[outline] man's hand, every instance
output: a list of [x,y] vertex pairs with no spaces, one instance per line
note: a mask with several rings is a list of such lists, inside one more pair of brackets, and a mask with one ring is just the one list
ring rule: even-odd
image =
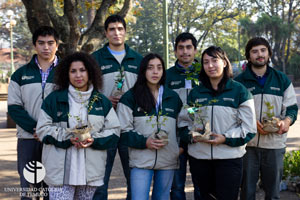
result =
[[257,129],[258,133],[262,134],[260,135],[266,135],[270,133],[268,132],[263,130],[263,126],[257,119]]
[[154,139],[150,137],[149,137],[146,142],[146,147],[149,149],[156,149],[158,150],[164,147],[165,145],[163,141],[164,140]]
[[210,135],[214,138],[209,140],[205,140],[202,142],[204,142],[215,145],[222,144],[224,143],[226,139],[224,135],[220,134],[213,133]]
[[115,110],[120,99],[120,96],[109,96],[108,98],[111,102],[114,108]]
[[[37,132],[34,132],[33,135],[34,139],[40,142],[41,142],[39,138],[36,133]],[[32,130],[36,131],[36,128],[35,128]]]
[[291,119],[288,117],[287,117],[283,120],[282,120],[278,123],[279,129],[278,134],[283,134],[287,132],[288,132],[291,122]]

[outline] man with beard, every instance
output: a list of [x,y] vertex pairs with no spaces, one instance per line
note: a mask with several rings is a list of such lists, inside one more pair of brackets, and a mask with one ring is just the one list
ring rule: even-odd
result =
[[[194,81],[187,79],[187,72],[194,72],[193,62],[194,63],[198,61],[194,59],[197,52],[196,45],[197,47],[197,41],[194,36],[190,33],[185,32],[178,35],[175,41],[175,46],[174,50],[177,60],[174,66],[167,70],[166,82],[166,86],[172,89],[177,92],[181,99],[184,105],[186,104],[188,95],[192,88],[196,85]],[[175,171],[173,182],[171,190],[171,200],[184,200],[186,199],[184,190],[185,186],[186,174],[187,158],[188,159],[187,149],[185,149],[183,153],[179,156],[180,168]],[[195,188],[194,194],[195,200],[199,199],[199,189]],[[198,75],[194,75],[194,78],[198,79]]]
[[[247,152],[244,157],[243,162],[243,176],[240,200],[246,200],[255,199],[256,185],[259,178],[261,179],[263,189],[265,192],[265,199],[279,199],[280,186],[283,170],[283,158],[285,153],[287,133],[290,126],[294,123],[297,118],[298,107],[295,92],[292,84],[285,74],[272,68],[268,65],[272,52],[269,44],[263,37],[255,37],[248,41],[245,50],[245,54],[248,61],[246,70],[235,79],[245,85],[254,96],[257,124],[257,134],[248,144],[246,148]],[[275,117],[279,118],[280,121],[277,123],[279,130],[275,132],[268,132],[263,130],[262,119],[267,116],[267,112],[273,112]],[[268,102],[274,108],[270,111],[267,107]]]

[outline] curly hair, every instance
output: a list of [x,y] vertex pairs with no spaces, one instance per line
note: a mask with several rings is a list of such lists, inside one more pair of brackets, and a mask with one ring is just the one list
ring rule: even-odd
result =
[[69,70],[72,63],[75,62],[79,61],[83,63],[88,73],[89,82],[93,84],[94,89],[99,90],[102,88],[102,75],[101,70],[96,61],[92,56],[86,53],[82,52],[76,52],[74,53],[69,55],[62,59],[56,68],[54,78],[54,82],[56,85],[55,89],[59,90],[63,90],[68,88],[70,83],[69,76]]

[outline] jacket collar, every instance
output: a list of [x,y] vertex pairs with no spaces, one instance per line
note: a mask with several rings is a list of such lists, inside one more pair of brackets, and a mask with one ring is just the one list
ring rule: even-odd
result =
[[[132,52],[133,51],[127,44],[123,44],[125,45],[125,51],[126,53],[124,59],[127,58],[132,58],[134,59],[135,57]],[[102,48],[103,50],[103,56],[106,58],[114,58],[114,57],[109,51],[107,47],[108,47],[109,43],[106,43],[104,47]]]

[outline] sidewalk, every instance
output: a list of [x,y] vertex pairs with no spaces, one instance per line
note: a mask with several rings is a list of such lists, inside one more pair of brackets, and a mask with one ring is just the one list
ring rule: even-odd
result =
[[[16,146],[16,129],[6,129],[6,108],[6,102],[0,101],[0,168],[0,199],[10,200],[14,200],[19,199],[19,194],[16,192],[8,192],[7,189],[15,188],[18,189],[19,187],[19,182],[17,170],[17,166],[16,159],[17,161]],[[126,182],[123,173],[120,160],[118,156],[116,157],[109,185],[108,198],[112,200],[120,200],[126,198]],[[293,126],[291,126],[288,136],[287,143],[287,151],[296,150],[300,149],[300,112],[298,115],[298,119]],[[187,200],[193,200],[193,188],[190,174],[189,172],[187,176],[186,190]],[[295,193],[285,191],[281,193],[281,200],[298,200],[300,199]],[[262,200],[264,196],[263,192],[261,191],[257,193],[257,200]],[[300,96],[298,92],[298,105],[300,108]],[[297,89],[300,91],[300,88]]]

